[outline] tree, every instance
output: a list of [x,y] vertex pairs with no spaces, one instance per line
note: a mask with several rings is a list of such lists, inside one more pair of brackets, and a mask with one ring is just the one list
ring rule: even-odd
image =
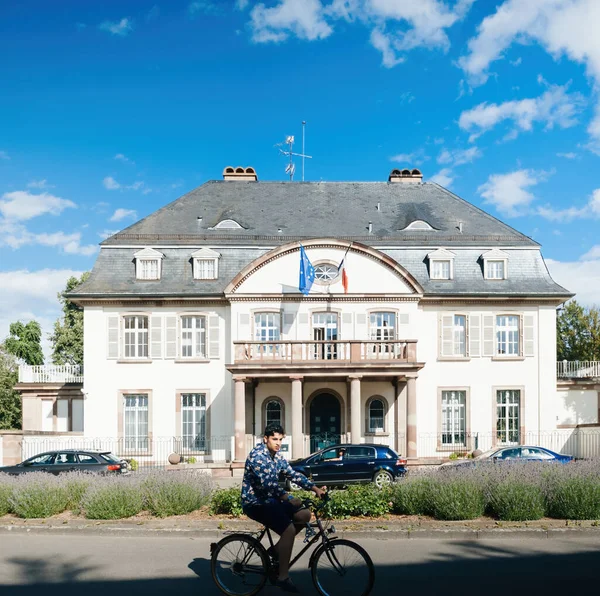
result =
[[600,310],[596,307],[587,308],[582,306],[575,300],[570,300],[559,313],[557,320],[557,359],[571,361],[589,361],[600,360]]
[[50,337],[53,346],[52,357],[52,362],[57,365],[68,364],[83,365],[83,310],[63,295],[72,291],[89,277],[90,273],[85,271],[79,279],[73,276],[68,279],[64,293],[58,293],[58,299],[62,306],[63,314],[54,324],[54,332]]
[[6,352],[4,348],[0,345],[0,429],[20,429],[22,412],[21,409],[21,397],[19,392],[15,391],[14,387],[18,381],[18,367],[16,359],[14,356]]
[[10,354],[30,365],[40,365],[44,363],[44,358],[42,348],[40,343],[42,334],[40,325],[37,321],[33,320],[25,324],[20,321],[10,324],[9,331],[10,335],[5,341],[4,346],[5,350]]

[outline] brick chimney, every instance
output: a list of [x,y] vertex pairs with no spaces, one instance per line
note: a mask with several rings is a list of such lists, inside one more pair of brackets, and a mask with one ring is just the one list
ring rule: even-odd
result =
[[223,180],[246,181],[258,181],[257,175],[253,167],[248,167],[245,168],[241,167],[236,167],[226,166],[223,171]]
[[414,184],[421,184],[423,176],[419,169],[414,169],[412,170],[406,169],[401,170],[397,169],[393,169],[390,173],[388,181],[393,183]]

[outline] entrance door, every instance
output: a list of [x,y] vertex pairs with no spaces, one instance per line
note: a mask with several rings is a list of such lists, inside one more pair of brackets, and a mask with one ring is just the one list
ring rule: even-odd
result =
[[330,445],[338,444],[340,442],[341,422],[341,412],[340,403],[334,395],[327,393],[323,393],[314,398],[310,406],[309,423],[310,421],[310,452],[313,453]]
[[337,344],[328,342],[335,342],[338,338],[338,317],[336,313],[313,313],[313,339],[317,341],[322,341],[326,343],[315,344],[315,359],[322,360],[337,359]]

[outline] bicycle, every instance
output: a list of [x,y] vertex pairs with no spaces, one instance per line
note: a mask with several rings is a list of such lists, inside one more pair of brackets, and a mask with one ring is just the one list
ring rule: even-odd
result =
[[[329,522],[322,522],[321,513],[328,500],[327,496],[320,505],[309,499],[303,500],[303,507],[312,509],[316,521],[306,523],[304,547],[290,562],[290,568],[316,543],[321,541],[311,554],[308,565],[314,586],[322,596],[333,596],[339,594],[351,596],[368,596],[373,588],[375,577],[373,562],[364,548],[352,541],[332,536],[336,531],[334,525]],[[267,536],[270,546],[274,545],[270,530],[263,526],[258,532],[233,532],[210,546],[212,576],[219,589],[228,596],[254,596],[263,588],[268,579],[274,582],[277,570],[275,560],[270,557],[262,543],[263,538]]]

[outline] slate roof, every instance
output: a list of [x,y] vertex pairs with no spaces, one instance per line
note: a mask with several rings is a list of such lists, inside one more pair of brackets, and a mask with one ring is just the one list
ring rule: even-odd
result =
[[[212,181],[201,186],[103,242],[101,250],[89,279],[69,295],[73,298],[128,297],[219,297],[234,277],[246,266],[273,247],[304,238],[326,238],[351,239],[380,249],[406,268],[423,287],[425,295],[555,297],[567,298],[571,294],[551,279],[536,242],[436,184],[366,183],[303,183]],[[193,280],[191,253],[207,244],[221,253],[218,280]],[[143,246],[157,248],[163,254],[161,279],[157,281],[136,281],[134,255]],[[427,254],[440,247],[449,248],[455,253],[453,281],[429,280]],[[480,255],[494,247],[501,248],[508,255],[508,280],[484,280]],[[401,231],[416,219],[428,222],[435,229],[426,231]],[[245,229],[210,229],[224,219],[233,219]],[[369,220],[374,228],[371,235],[367,231]]]

